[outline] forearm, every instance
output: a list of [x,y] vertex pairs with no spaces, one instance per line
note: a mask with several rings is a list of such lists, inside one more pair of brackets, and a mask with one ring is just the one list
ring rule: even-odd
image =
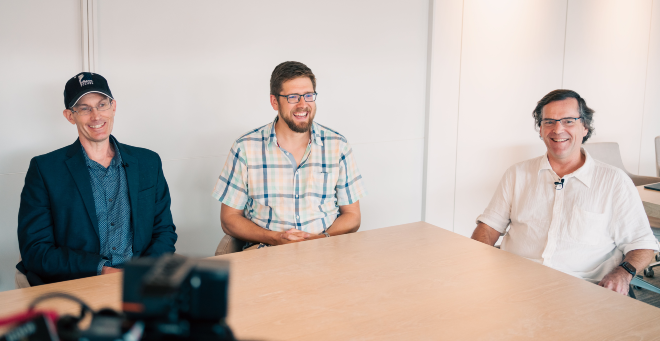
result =
[[155,228],[154,232],[152,233],[150,245],[147,248],[143,254],[143,256],[159,256],[165,254],[170,254],[176,252],[175,245],[178,238],[173,225],[172,226]]
[[283,233],[267,230],[257,225],[248,219],[241,215],[234,215],[222,214],[221,210],[221,227],[226,234],[241,240],[256,243],[262,243],[270,245],[279,245],[281,242],[281,234]]
[[[617,266],[598,283],[599,285],[624,295],[628,294],[629,286],[630,283],[633,278],[622,266]],[[628,252],[625,257],[624,260],[637,269],[637,273],[643,270],[651,261],[653,256],[653,250],[643,249],[639,249]]]
[[361,224],[361,216],[353,212],[348,212],[340,215],[326,231],[329,234],[333,236],[336,235],[340,235],[350,233],[357,232]]
[[39,244],[25,247],[22,253],[22,260],[23,264],[27,270],[36,274],[47,282],[67,280],[76,278],[92,276],[97,274],[98,266],[102,258],[100,255],[90,253],[80,250],[74,250],[64,247],[57,247],[50,245]]
[[654,251],[649,249],[640,249],[636,250],[632,250],[625,255],[624,261],[627,262],[637,269],[638,273],[644,271],[642,270],[649,265],[653,259]]
[[484,223],[479,222],[472,235],[471,238],[491,246],[494,246],[500,236],[500,232],[496,230]]

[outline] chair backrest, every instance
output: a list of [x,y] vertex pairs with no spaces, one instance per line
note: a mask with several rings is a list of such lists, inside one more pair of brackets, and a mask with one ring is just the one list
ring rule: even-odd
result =
[[[31,286],[26,276],[17,269],[15,271],[15,285],[16,289],[28,288],[31,287]],[[19,256],[18,262],[20,263],[22,259],[20,255]]]
[[655,137],[655,146],[656,164],[656,168],[657,176],[660,177],[660,136],[656,136],[658,137]]
[[614,142],[600,142],[598,143],[587,143],[583,145],[583,148],[595,159],[608,164],[619,168],[623,170],[629,175],[632,175],[625,168],[623,164],[619,147],[618,143]]
[[238,252],[242,251],[244,246],[245,246],[246,242],[235,238],[229,235],[225,235],[221,240],[215,252],[215,256]]

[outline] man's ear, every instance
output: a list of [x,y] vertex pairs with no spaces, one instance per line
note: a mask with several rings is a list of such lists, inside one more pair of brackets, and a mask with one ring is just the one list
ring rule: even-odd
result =
[[273,109],[277,111],[278,109],[279,111],[279,101],[278,103],[279,97],[271,94],[270,97],[270,103]]
[[76,123],[74,119],[73,118],[74,113],[70,110],[69,109],[65,109],[63,112],[63,115],[70,123],[75,125]]

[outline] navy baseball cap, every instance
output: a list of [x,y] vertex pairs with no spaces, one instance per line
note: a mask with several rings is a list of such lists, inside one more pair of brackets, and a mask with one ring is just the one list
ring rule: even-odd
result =
[[64,100],[65,108],[72,108],[78,102],[80,98],[89,93],[99,93],[105,95],[114,100],[106,79],[101,75],[88,72],[81,72],[72,78],[66,83],[64,93]]

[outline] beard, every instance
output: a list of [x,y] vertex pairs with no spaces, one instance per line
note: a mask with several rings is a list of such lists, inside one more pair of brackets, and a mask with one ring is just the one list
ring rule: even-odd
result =
[[[280,108],[278,112],[279,117],[284,121],[291,130],[297,133],[305,133],[310,131],[313,121],[315,113],[309,108],[301,110],[295,110],[290,112],[290,116],[285,116]],[[300,112],[308,112],[308,121],[305,123],[298,123],[294,122],[293,118],[293,114]]]

